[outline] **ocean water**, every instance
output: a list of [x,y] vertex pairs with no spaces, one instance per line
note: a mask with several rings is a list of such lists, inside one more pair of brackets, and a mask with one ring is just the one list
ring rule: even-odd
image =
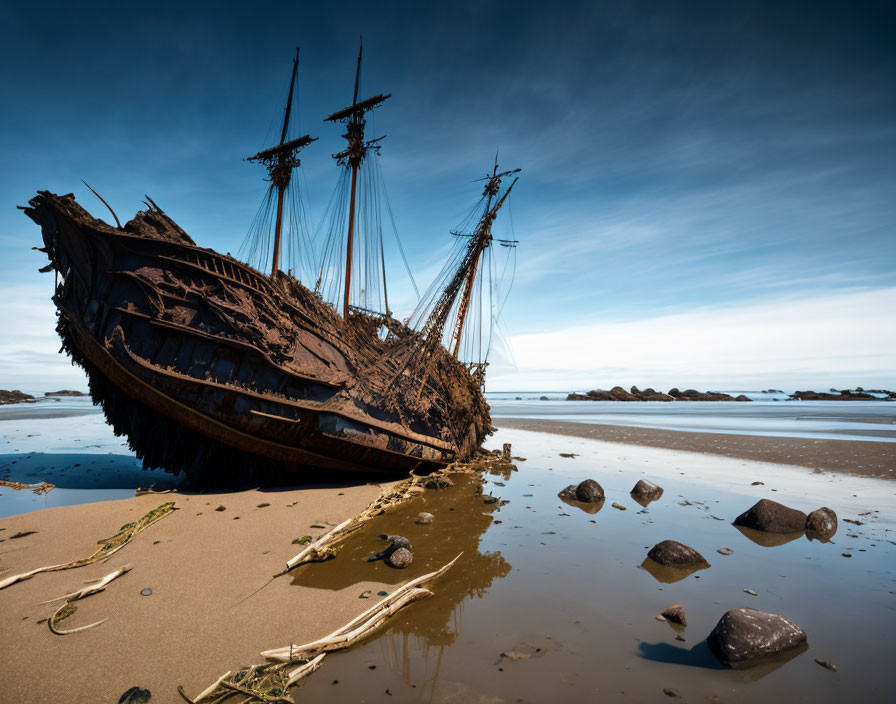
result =
[[[513,417],[654,428],[681,431],[822,439],[841,439],[896,442],[896,402],[880,401],[786,401],[787,394],[763,394],[753,391],[724,391],[735,396],[742,393],[755,400],[751,402],[694,402],[690,401],[648,402],[565,401],[567,392],[543,391],[486,393],[494,418]],[[549,400],[540,400],[543,395]]]

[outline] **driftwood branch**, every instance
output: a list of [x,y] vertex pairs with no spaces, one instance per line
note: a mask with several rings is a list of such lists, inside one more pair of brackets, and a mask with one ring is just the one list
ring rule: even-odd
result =
[[157,521],[176,510],[174,502],[168,502],[149,512],[136,522],[125,525],[112,537],[99,541],[101,547],[92,556],[70,562],[36,568],[30,571],[12,576],[0,581],[0,590],[16,583],[30,578],[37,574],[44,572],[72,569],[94,563],[107,558],[122,548],[128,543],[139,533]]
[[415,601],[433,595],[431,591],[422,586],[443,574],[459,559],[459,555],[440,569],[412,580],[326,637],[301,645],[293,645],[263,652],[261,656],[273,662],[265,665],[249,667],[235,674],[226,673],[194,699],[188,697],[181,686],[177,689],[182,698],[191,704],[199,704],[204,701],[221,701],[226,694],[235,692],[246,696],[244,704],[252,702],[273,703],[292,703],[287,694],[289,687],[306,677],[317,669],[328,652],[347,648],[369,636],[391,616]]
[[56,627],[58,622],[73,614],[78,607],[73,606],[73,602],[104,590],[109,583],[131,570],[132,566],[127,564],[93,583],[89,584],[77,591],[49,601],[42,602],[42,605],[65,599],[66,603],[59,607],[47,621],[50,631],[57,635],[66,635],[87,630],[101,624],[108,619],[103,619],[88,625],[68,630],[61,630]]

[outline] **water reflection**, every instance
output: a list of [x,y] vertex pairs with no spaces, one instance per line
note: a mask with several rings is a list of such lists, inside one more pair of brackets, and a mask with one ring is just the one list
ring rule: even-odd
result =
[[572,499],[568,499],[561,495],[557,497],[566,504],[579,509],[588,514],[597,514],[603,507],[605,503],[605,498],[597,502],[583,502]]
[[696,563],[687,567],[673,567],[662,565],[649,558],[645,558],[640,566],[653,576],[658,581],[664,583],[672,583],[680,581],[686,578],[697,571],[709,568],[709,563],[704,562],[700,563]]
[[[447,575],[433,584],[434,597],[422,601],[391,619],[383,633],[377,636],[391,666],[408,684],[423,681],[434,688],[438,680],[444,649],[455,642],[462,628],[464,605],[470,599],[483,597],[495,579],[506,577],[512,567],[499,552],[483,552],[478,549],[481,537],[494,520],[494,514],[501,509],[497,503],[486,504],[478,490],[478,478],[468,475],[454,475],[454,487],[424,493],[396,509],[369,522],[347,539],[335,560],[297,568],[292,583],[308,587],[335,590],[349,588],[361,582],[379,582],[396,586],[440,567],[460,553],[464,553]],[[410,567],[400,570],[391,568],[382,561],[367,562],[368,555],[381,551],[385,544],[379,537],[384,534],[405,536],[410,540],[415,559]],[[424,669],[429,671],[432,654],[437,657],[430,673],[411,672],[411,662],[419,662],[418,655],[422,655]],[[417,525],[414,518],[423,510],[434,515],[431,525]]]
[[736,525],[734,526],[746,537],[753,542],[764,547],[775,547],[783,545],[798,539],[805,535],[804,531],[783,534],[779,533],[769,533],[742,526]]

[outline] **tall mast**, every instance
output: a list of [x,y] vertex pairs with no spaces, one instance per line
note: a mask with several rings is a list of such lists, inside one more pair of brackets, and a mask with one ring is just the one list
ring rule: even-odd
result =
[[276,187],[278,196],[271,276],[276,276],[279,266],[283,209],[286,190],[290,181],[292,170],[300,165],[300,161],[296,155],[301,149],[317,139],[307,135],[287,142],[287,136],[299,61],[299,49],[297,48],[293,64],[290,87],[286,105],[280,141],[278,145],[248,158],[249,161],[259,161],[267,166],[272,187]]
[[492,243],[491,227],[497,215],[518,179],[514,180],[497,202],[492,206],[493,199],[499,194],[502,178],[511,174],[519,173],[520,169],[497,173],[497,163],[492,174],[485,177],[487,181],[483,194],[486,199],[486,207],[473,234],[468,236],[470,240],[463,260],[434,307],[421,331],[424,338],[431,344],[440,339],[455,300],[463,287],[463,294],[449,344],[455,357],[457,357],[471,298],[479,261],[483,251]]
[[371,98],[358,102],[363,45],[360,46],[358,57],[352,105],[327,117],[324,121],[346,122],[346,132],[343,136],[348,142],[347,148],[334,156],[338,163],[348,165],[351,169],[351,179],[348,220],[343,310],[343,318],[348,319],[350,301],[355,217],[355,206],[358,169],[366,155],[368,149],[383,137],[365,143],[364,130],[366,123],[364,114],[376,107],[389,98],[392,94],[379,94]]

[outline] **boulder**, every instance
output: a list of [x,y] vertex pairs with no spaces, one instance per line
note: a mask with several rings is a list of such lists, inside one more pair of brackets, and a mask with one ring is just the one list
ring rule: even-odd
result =
[[577,486],[570,485],[560,492],[559,497],[568,500],[577,501],[585,503],[594,503],[602,501],[605,499],[604,491],[599,483],[592,479],[586,479]]
[[836,533],[838,526],[837,514],[831,509],[827,507],[822,507],[810,513],[806,520],[805,527],[808,537],[826,542]]
[[653,547],[649,552],[647,557],[657,563],[669,567],[688,567],[705,563],[709,564],[697,551],[687,546],[672,540],[664,540]]
[[724,614],[708,637],[707,642],[714,655],[723,663],[731,667],[748,667],[757,664],[763,660],[807,645],[806,632],[790,619],[778,614],[769,613],[747,608],[731,609]]
[[401,569],[405,568],[412,564],[413,560],[413,553],[408,547],[400,547],[392,552],[385,558],[385,562],[390,566],[394,568]]
[[644,479],[639,479],[629,494],[640,504],[644,506],[660,498],[663,493],[663,489],[657,485]]
[[802,531],[806,528],[806,515],[801,511],[787,507],[777,502],[766,499],[762,499],[735,519],[734,525],[771,533],[792,533]]
[[429,525],[433,523],[434,518],[433,514],[426,512],[420,512],[415,519],[415,523],[419,525]]

